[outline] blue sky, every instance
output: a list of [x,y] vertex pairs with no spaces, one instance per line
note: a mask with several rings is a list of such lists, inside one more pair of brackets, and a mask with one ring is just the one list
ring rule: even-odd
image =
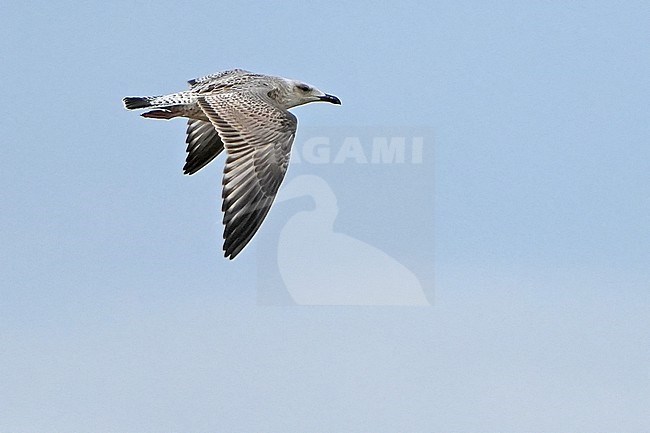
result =
[[[208,2],[37,3],[2,5],[0,16],[0,159],[0,243],[0,432],[203,432],[207,431],[414,432],[646,432],[650,427],[650,147],[650,30],[650,9],[645,2],[454,2],[379,4]],[[186,79],[234,67],[302,79],[340,97],[344,105],[312,104],[295,110],[302,128],[423,128],[432,131],[435,187],[421,201],[434,204],[422,214],[400,172],[386,170],[388,194],[409,196],[409,201],[377,210],[341,203],[338,229],[382,246],[435,274],[430,308],[260,306],[255,242],[233,263],[221,258],[220,160],[193,177],[183,177],[184,123],[146,121],[122,108],[121,97],[181,90]],[[366,171],[353,165],[332,166],[327,182],[363,203],[383,203],[364,182]],[[391,238],[389,224],[407,228],[412,217],[430,242],[405,242],[401,232]],[[310,170],[303,164],[290,177]]]

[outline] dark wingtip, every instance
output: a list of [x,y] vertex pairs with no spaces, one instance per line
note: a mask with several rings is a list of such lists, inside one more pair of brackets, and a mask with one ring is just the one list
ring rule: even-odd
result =
[[202,166],[197,169],[196,167],[191,165],[188,163],[187,162],[183,168],[183,174],[186,175],[192,175],[196,173]]

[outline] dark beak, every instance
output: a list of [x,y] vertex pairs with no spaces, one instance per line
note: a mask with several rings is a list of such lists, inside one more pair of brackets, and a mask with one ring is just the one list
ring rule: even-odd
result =
[[335,96],[327,94],[323,95],[325,96],[321,96],[318,98],[322,101],[324,101],[339,105],[341,105],[341,102],[339,98]]

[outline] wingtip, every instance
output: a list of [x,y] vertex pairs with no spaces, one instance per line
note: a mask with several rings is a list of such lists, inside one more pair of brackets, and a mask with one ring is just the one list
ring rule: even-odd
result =
[[224,257],[230,260],[234,260],[244,249],[248,242],[241,243],[233,242],[232,238],[230,241],[224,236],[224,242],[222,247],[224,252]]

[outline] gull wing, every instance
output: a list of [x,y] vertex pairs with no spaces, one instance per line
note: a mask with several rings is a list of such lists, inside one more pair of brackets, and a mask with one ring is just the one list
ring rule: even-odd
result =
[[226,257],[233,259],[248,243],[261,225],[271,206],[288,167],[291,147],[294,140],[298,121],[294,115],[273,105],[262,95],[250,91],[214,94],[198,98],[199,105],[217,130],[228,154],[223,177],[222,205],[224,229],[224,243],[223,247]]
[[188,122],[186,144],[187,142],[187,155],[186,162],[183,168],[185,174],[192,175],[209,163],[223,151],[224,145],[211,122],[193,119],[189,119]]

